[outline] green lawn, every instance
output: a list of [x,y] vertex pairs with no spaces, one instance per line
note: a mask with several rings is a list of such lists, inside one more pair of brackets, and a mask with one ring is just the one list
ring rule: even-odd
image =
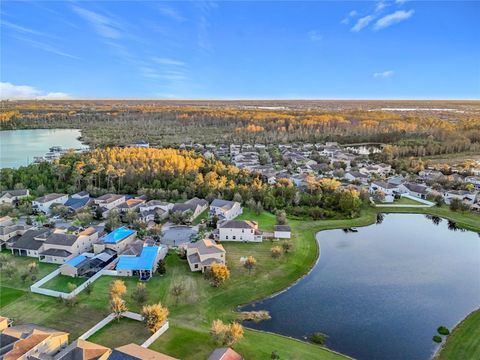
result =
[[21,290],[16,289],[2,286],[1,288],[0,286],[0,308],[1,308],[18,299],[25,294],[25,292]]
[[128,318],[122,318],[117,320],[114,320],[88,338],[87,340],[98,344],[112,348],[118,347],[129,343],[133,343],[140,345],[152,335],[148,330],[143,322],[138,321]]
[[200,224],[204,219],[206,221],[208,218],[209,209],[207,209],[200,214],[193,220],[192,225],[196,225]]
[[435,359],[442,360],[471,359],[480,359],[480,309],[473,312],[458,325],[448,337],[445,343]]
[[273,226],[275,225],[276,221],[275,215],[268,212],[263,212],[259,215],[255,214],[251,209],[247,208],[243,208],[243,213],[234,220],[253,220],[257,221],[261,230],[268,231],[273,231]]
[[87,278],[79,277],[72,277],[59,274],[49,281],[42,286],[42,288],[68,293],[73,290],[69,287],[72,285],[78,286],[85,282]]
[[[147,283],[148,303],[161,302],[170,309],[170,329],[150,347],[155,350],[183,359],[204,359],[217,345],[212,342],[208,333],[212,321],[217,318],[227,322],[236,319],[238,306],[263,298],[283,289],[310,270],[317,258],[318,250],[315,234],[321,230],[364,226],[374,223],[378,212],[405,212],[428,213],[449,218],[458,224],[476,231],[480,230],[480,215],[449,212],[447,207],[413,208],[408,209],[376,208],[366,209],[357,219],[307,221],[289,220],[292,230],[293,252],[276,260],[270,256],[270,249],[273,243],[268,240],[261,243],[223,243],[227,253],[227,260],[232,276],[221,288],[212,288],[200,273],[191,273],[186,262],[171,252],[166,259],[167,273],[163,276],[156,275]],[[108,286],[115,278],[104,276],[93,283],[92,294],[81,293],[78,297],[80,304],[72,309],[52,298],[27,292],[0,308],[0,314],[13,318],[17,323],[31,322],[70,332],[73,340],[108,314]],[[234,347],[248,359],[268,359],[272,351],[277,350],[282,359],[342,359],[342,356],[315,345],[272,334],[246,329],[244,338]],[[241,218],[259,221],[260,229],[271,230],[275,222],[275,216],[265,212],[257,216],[246,208]],[[124,297],[131,311],[139,312],[141,307],[132,300],[131,295],[137,282],[136,278],[121,278],[127,284],[128,292]],[[240,257],[253,255],[257,260],[257,267],[249,274],[240,262]],[[178,304],[171,294],[172,286],[181,282],[185,289]],[[135,330],[125,322],[125,332],[135,338]],[[2,276],[0,286],[13,287],[5,283]],[[104,344],[108,344],[109,338],[104,339]],[[26,287],[21,284],[20,291]],[[479,326],[475,330],[478,336]],[[450,341],[455,342],[453,335]]]
[[404,197],[400,197],[400,198],[395,200],[394,203],[394,204],[403,205],[424,205],[424,204],[418,201],[408,198]]

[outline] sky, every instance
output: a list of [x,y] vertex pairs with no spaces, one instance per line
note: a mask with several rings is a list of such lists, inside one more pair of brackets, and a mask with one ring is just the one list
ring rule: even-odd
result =
[[0,97],[12,99],[88,99],[92,98],[145,99],[480,99],[480,1],[412,1],[402,0],[380,1],[151,1],[19,1],[2,0],[0,11],[1,60],[0,65]]

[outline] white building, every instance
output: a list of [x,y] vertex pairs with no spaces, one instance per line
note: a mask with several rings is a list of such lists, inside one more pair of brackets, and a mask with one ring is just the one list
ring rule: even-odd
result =
[[413,183],[406,183],[399,185],[399,192],[403,194],[408,194],[415,197],[422,199],[426,199],[429,191],[429,188],[425,185]]
[[188,244],[186,250],[187,261],[188,261],[191,271],[201,271],[203,272],[213,265],[213,263],[226,264],[226,252],[222,245],[217,244],[212,240],[204,239],[197,242]]
[[274,228],[274,238],[283,239],[290,239],[291,237],[291,230],[290,226],[286,225],[275,225]]
[[219,241],[231,241],[254,242],[261,242],[263,239],[262,232],[258,230],[258,224],[254,221],[248,221],[244,220],[240,221],[232,220],[222,222],[217,225],[217,230],[215,234]]
[[64,194],[52,193],[38,198],[33,201],[32,204],[33,209],[37,211],[42,212],[46,214],[50,214],[51,209],[50,209],[53,204],[64,204],[66,203],[68,199],[68,195]]
[[370,186],[369,190],[371,194],[373,194],[377,191],[380,191],[384,193],[385,197],[383,201],[383,202],[390,203],[394,201],[394,196],[399,193],[399,189],[398,186],[381,181],[374,181]]
[[212,218],[216,216],[220,220],[231,220],[242,214],[243,210],[241,204],[238,202],[219,199],[215,199],[210,205],[209,212],[209,217]]
[[2,191],[0,194],[0,204],[4,204],[5,203],[10,204],[14,204],[18,202],[21,198],[28,197],[29,195],[29,190],[27,189],[23,189],[21,190],[10,190]]

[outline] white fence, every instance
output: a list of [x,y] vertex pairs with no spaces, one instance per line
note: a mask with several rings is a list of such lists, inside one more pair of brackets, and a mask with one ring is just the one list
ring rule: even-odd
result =
[[155,341],[164,333],[168,330],[169,326],[169,324],[168,319],[162,326],[162,327],[158,330],[140,346],[147,348]]
[[[116,319],[114,313],[110,314],[95,325],[79,337],[79,339],[86,340],[98,331],[111,322]],[[164,333],[168,330],[169,326],[168,320],[161,326],[162,327],[149,337],[141,346],[147,348],[155,341]],[[144,319],[142,315],[128,311],[121,314],[122,317],[126,317],[138,321],[143,321]]]
[[55,297],[60,297],[66,299],[70,299],[77,295],[81,292],[89,285],[98,279],[100,276],[105,275],[116,276],[118,272],[111,270],[107,270],[103,269],[98,272],[93,276],[77,287],[72,291],[68,293],[47,289],[42,288],[41,286],[60,274],[60,269],[57,269],[35,283],[30,287],[31,292]]

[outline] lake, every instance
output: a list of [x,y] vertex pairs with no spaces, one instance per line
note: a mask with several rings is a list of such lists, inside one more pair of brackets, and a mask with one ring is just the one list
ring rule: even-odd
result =
[[80,130],[74,129],[30,129],[26,130],[12,130],[0,131],[0,168],[10,167],[14,168],[32,163],[35,156],[42,156],[46,154],[51,146],[60,146],[65,149],[72,148],[78,149],[87,147],[78,140],[81,135]]
[[429,359],[438,347],[432,340],[438,326],[444,325],[451,329],[468,314],[480,305],[480,239],[478,233],[456,230],[448,220],[412,214],[387,214],[375,225],[359,228],[357,232],[346,232],[342,230],[323,231],[317,234],[321,255],[311,272],[288,290],[272,298],[246,306],[243,310],[268,310],[273,319],[257,323],[245,323],[250,327],[302,338],[316,332],[321,332],[329,336],[326,345],[330,348],[358,359],[416,359]]

